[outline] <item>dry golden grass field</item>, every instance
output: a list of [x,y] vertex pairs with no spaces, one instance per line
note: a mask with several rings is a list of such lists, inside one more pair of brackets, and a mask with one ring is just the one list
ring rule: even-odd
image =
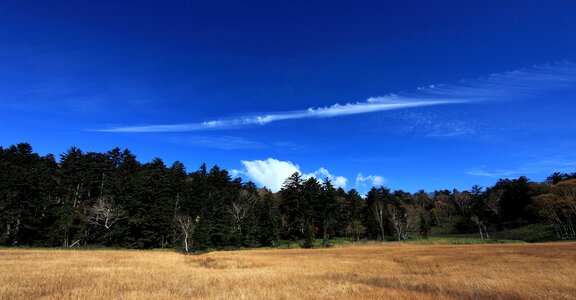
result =
[[384,299],[576,299],[576,243],[460,245],[375,244],[324,249],[252,250],[208,253],[203,255],[186,255],[165,251],[132,251],[14,250],[8,249],[0,250],[0,299],[174,299],[197,298],[237,299],[379,298]]

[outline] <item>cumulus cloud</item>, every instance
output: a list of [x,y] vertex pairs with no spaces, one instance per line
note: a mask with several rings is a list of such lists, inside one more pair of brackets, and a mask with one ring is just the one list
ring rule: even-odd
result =
[[321,181],[327,178],[331,180],[334,186],[345,188],[348,181],[344,176],[336,176],[332,174],[326,169],[322,167],[314,172],[308,173],[303,173],[298,165],[288,161],[283,161],[273,158],[269,158],[265,160],[255,160],[251,161],[243,160],[241,162],[246,170],[232,170],[231,173],[233,177],[241,175],[245,175],[258,184],[268,188],[274,192],[276,192],[280,190],[284,182],[288,177],[297,172],[301,174],[304,179],[307,179],[313,177]]
[[368,185],[375,186],[379,186],[383,185],[386,181],[386,180],[383,176],[373,175],[363,176],[362,173],[358,173],[355,183],[357,187],[367,187]]
[[295,172],[300,172],[298,164],[296,165],[289,161],[282,161],[271,158],[264,160],[241,161],[246,170],[246,174],[250,179],[259,184],[268,188],[274,192],[276,192],[280,190],[284,181]]
[[348,180],[345,177],[332,175],[328,170],[322,167],[321,168],[314,172],[306,174],[302,174],[303,178],[306,179],[313,177],[319,180],[320,181],[322,181],[327,178],[331,181],[334,186],[338,187],[345,188]]

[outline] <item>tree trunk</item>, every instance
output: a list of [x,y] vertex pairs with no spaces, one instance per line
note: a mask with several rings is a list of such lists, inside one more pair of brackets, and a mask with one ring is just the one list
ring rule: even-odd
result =
[[73,204],[73,209],[76,209],[77,203],[79,198],[80,186],[82,184],[78,183],[76,188]]
[[16,225],[14,231],[14,238],[12,244],[13,246],[17,246],[18,245],[18,241],[17,238],[20,227],[20,216],[19,214],[16,221]]
[[385,241],[386,237],[385,239],[385,233],[384,229],[383,222],[379,222],[380,231],[381,231],[382,240]]
[[104,186],[104,181],[105,173],[102,173],[102,176],[100,190],[100,196],[104,195],[103,194]]
[[69,233],[69,229],[67,228],[65,228],[64,232],[64,236],[63,247],[67,248],[69,245],[69,241],[68,243],[69,237],[68,238]]
[[186,252],[189,252],[188,239],[188,234],[186,231],[184,234],[184,247]]

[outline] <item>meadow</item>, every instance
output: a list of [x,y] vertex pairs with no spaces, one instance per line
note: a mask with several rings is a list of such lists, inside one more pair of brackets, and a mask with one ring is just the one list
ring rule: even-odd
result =
[[95,250],[46,250],[6,249],[0,250],[0,299],[173,299],[196,298],[227,299],[312,299],[316,298],[409,299],[576,299],[576,242],[565,243],[456,245],[392,243],[370,243],[362,245],[349,245],[325,249],[272,249],[214,252],[198,255],[186,255],[170,251]]

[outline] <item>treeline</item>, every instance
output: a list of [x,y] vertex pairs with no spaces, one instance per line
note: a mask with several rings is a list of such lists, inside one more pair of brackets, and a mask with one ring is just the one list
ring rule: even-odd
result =
[[278,193],[256,187],[253,183],[231,178],[227,171],[215,166],[209,169],[204,165],[189,173],[179,161],[167,167],[159,157],[147,163],[140,163],[129,150],[113,149],[104,153],[84,152],[74,146],[61,155],[58,162],[53,155],[39,156],[29,144],[22,143],[5,148],[0,147],[0,246],[47,246],[62,247],[95,246],[139,248],[181,248],[187,251],[213,248],[274,246],[284,240],[299,241],[305,247],[312,247],[315,238],[322,238],[325,246],[332,237],[346,237],[352,239],[404,240],[417,237],[426,237],[436,228],[451,227],[451,233],[476,234],[482,238],[490,238],[494,233],[533,224],[540,224],[550,230],[557,239],[576,239],[576,174],[554,173],[543,183],[531,182],[525,177],[499,180],[494,186],[484,189],[476,185],[468,191],[449,190],[411,193],[373,187],[364,198],[354,189],[348,191],[334,187],[329,180],[319,181],[315,178],[304,179],[297,172],[288,178]]

